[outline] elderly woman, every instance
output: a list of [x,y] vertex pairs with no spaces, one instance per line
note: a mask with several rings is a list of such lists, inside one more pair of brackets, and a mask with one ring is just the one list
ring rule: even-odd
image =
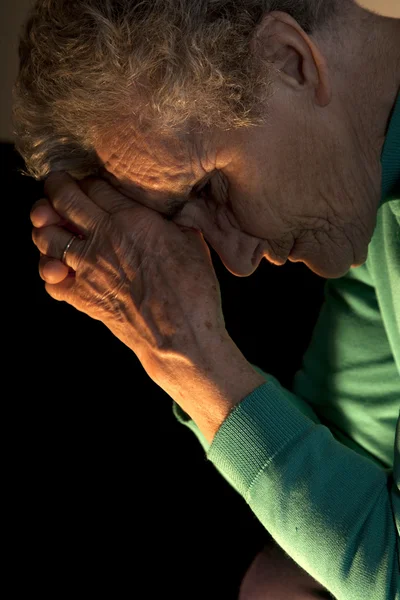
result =
[[[242,599],[320,598],[334,595],[338,600],[399,599],[400,457],[400,106],[400,21],[372,13],[348,0],[40,0],[34,5],[20,45],[20,71],[15,94],[15,118],[18,146],[33,177],[46,178],[45,197],[32,209],[33,239],[41,253],[40,272],[50,297],[65,301],[103,323],[136,354],[149,376],[173,398],[176,417],[194,432],[217,469],[244,498],[276,543],[276,547],[256,557],[239,591]],[[205,239],[216,250],[229,271],[242,278],[253,274],[264,257],[276,265],[301,261],[327,280],[325,302],[309,349],[291,390],[247,361],[225,330],[219,287]]]

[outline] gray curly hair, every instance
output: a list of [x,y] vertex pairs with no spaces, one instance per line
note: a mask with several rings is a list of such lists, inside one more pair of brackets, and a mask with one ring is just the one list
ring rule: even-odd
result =
[[14,90],[14,105],[13,116],[17,148],[25,160],[28,174],[38,179],[44,178],[53,170],[65,170],[78,179],[98,172],[100,162],[95,151],[96,143],[105,131],[115,131],[133,122],[136,127],[161,133],[183,132],[192,126],[201,131],[215,127],[225,130],[261,125],[265,119],[265,107],[271,88],[267,65],[260,66],[251,54],[249,46],[253,31],[265,13],[276,10],[288,13],[309,33],[329,22],[336,10],[338,0],[37,0],[22,33],[19,50],[20,70]]

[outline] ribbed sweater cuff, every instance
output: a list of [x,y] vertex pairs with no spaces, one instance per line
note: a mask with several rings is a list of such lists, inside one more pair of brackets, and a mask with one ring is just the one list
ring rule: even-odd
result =
[[235,408],[219,429],[206,455],[245,498],[248,490],[259,474],[289,442],[308,431],[315,426],[314,422],[293,406],[274,382],[268,381],[253,392],[240,403]]

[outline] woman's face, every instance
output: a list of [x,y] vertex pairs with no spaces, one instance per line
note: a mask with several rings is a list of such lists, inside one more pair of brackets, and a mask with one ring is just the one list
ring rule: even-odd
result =
[[[205,135],[190,134],[167,138],[148,133],[138,133],[133,124],[119,136],[110,134],[106,142],[96,149],[112,184],[132,198],[173,218],[176,223],[199,229],[231,273],[240,277],[251,275],[264,257],[275,265],[283,265],[286,261],[303,262],[314,272],[326,278],[341,278],[350,268],[365,263],[375,226],[381,191],[381,173],[380,156],[384,140],[385,114],[373,115],[381,125],[375,128],[377,141],[371,141],[370,131],[365,131],[365,120],[371,126],[365,95],[365,65],[358,51],[349,63],[349,51],[360,42],[355,34],[351,37],[332,28],[318,38],[308,36],[290,16],[284,13],[268,13],[257,29],[252,42],[252,50],[273,65],[272,95],[268,102],[265,125],[222,133],[216,130]],[[187,200],[180,212],[169,213],[168,208],[174,199],[178,204],[183,199]],[[397,92],[393,81],[393,99]],[[357,55],[361,67],[354,60]]]
[[113,185],[136,200],[167,215],[171,200],[187,200],[180,212],[171,215],[176,223],[199,229],[233,275],[245,277],[253,274],[263,257],[279,266],[288,261],[303,262],[317,274],[326,278],[340,278],[353,266],[361,265],[366,261],[380,200],[381,173],[380,154],[384,139],[384,122],[378,143],[372,143],[365,131],[364,122],[368,114],[364,91],[364,72],[352,73],[355,67],[325,56],[337,55],[337,44],[323,39],[320,43],[323,52],[292,18],[283,13],[267,14],[254,39],[254,52],[263,53],[274,69],[273,92],[268,104],[266,123],[261,126],[222,133],[215,130],[206,135],[189,134],[168,138],[136,131],[133,125],[118,136],[110,134],[106,142],[96,149]]
[[[97,149],[111,183],[126,195],[172,218],[176,223],[199,229],[232,274],[242,277],[251,275],[264,257],[275,265],[283,265],[286,261],[303,262],[318,275],[328,278],[340,278],[353,266],[364,264],[367,257],[368,245],[372,236],[379,202],[380,168],[378,161],[374,172],[366,172],[354,130],[339,119],[333,120],[317,114],[310,118],[275,98],[277,105],[270,124],[261,127],[221,134],[209,138],[165,139],[126,132],[123,138],[107,144],[107,150]],[[170,211],[171,204],[178,207],[184,200],[185,204],[178,214]]]

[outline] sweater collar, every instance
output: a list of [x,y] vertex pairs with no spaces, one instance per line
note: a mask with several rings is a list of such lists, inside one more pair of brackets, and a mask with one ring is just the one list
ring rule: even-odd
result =
[[400,93],[399,93],[392,112],[385,141],[381,158],[382,168],[382,194],[381,205],[395,198],[400,198]]

